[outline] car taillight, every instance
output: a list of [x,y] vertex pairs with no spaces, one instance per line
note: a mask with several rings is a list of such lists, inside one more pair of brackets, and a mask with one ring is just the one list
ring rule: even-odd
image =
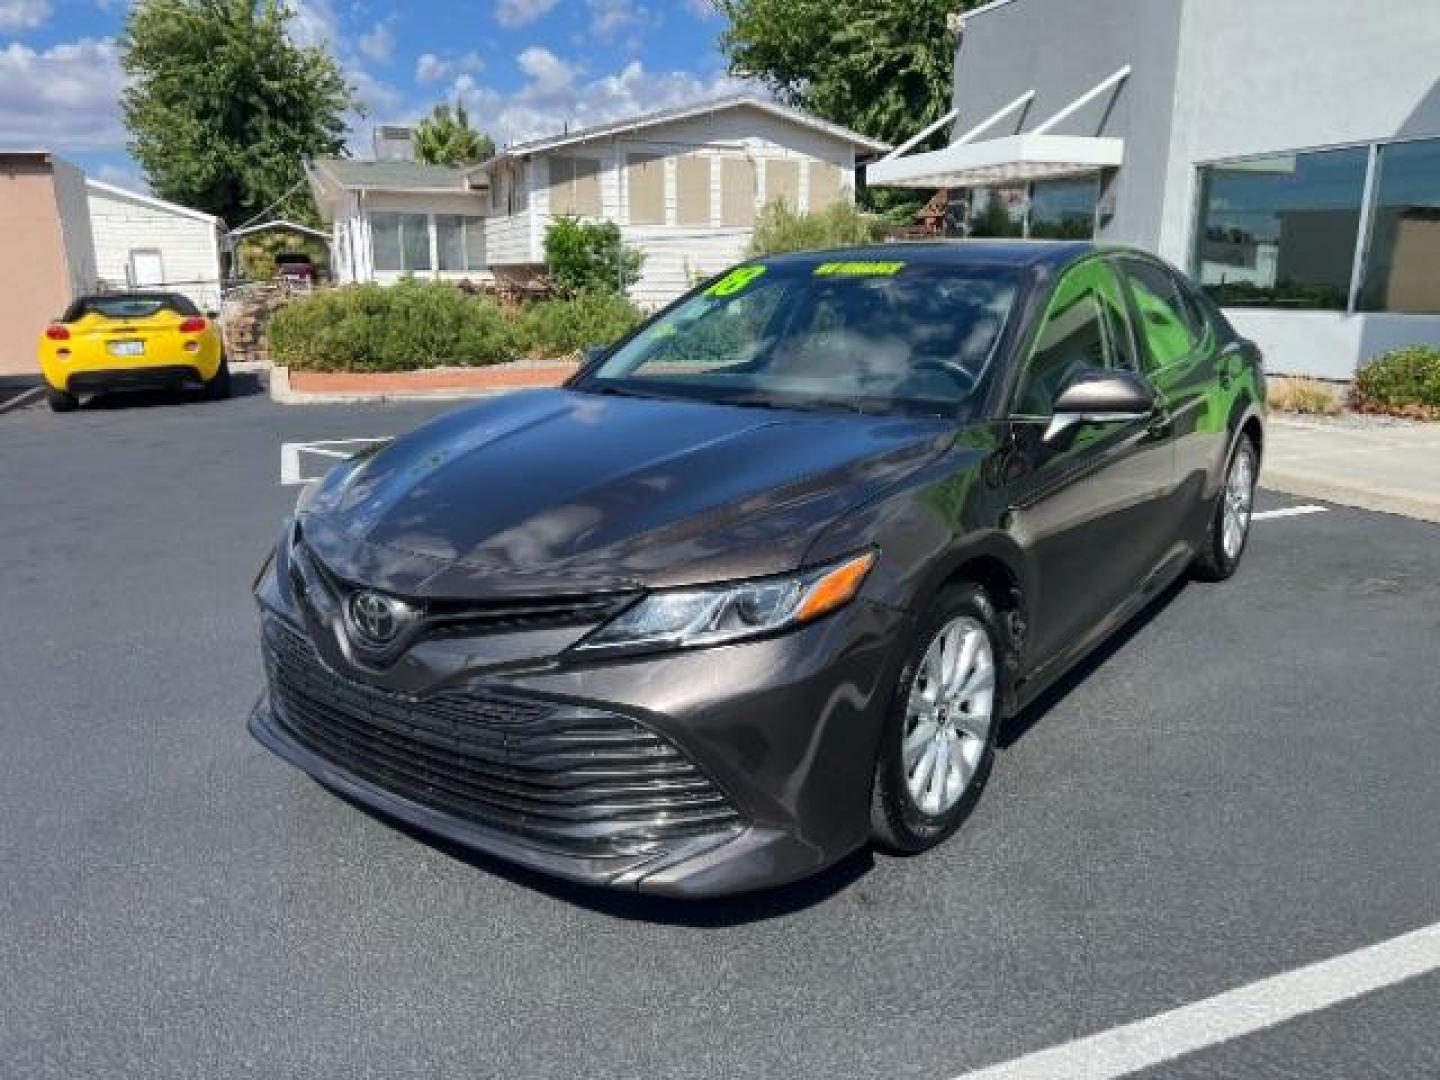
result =
[[199,317],[186,318],[181,322],[178,329],[182,333],[199,333],[205,330],[208,324],[206,319]]
[[58,324],[49,325],[44,333],[49,340],[58,341],[62,341],[69,340],[71,336],[70,332],[66,326]]

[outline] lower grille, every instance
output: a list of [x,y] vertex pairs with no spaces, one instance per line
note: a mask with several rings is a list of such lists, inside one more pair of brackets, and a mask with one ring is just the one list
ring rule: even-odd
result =
[[265,658],[276,720],[303,746],[350,773],[409,800],[491,828],[506,831],[534,845],[579,857],[643,853],[676,839],[739,826],[740,817],[723,793],[668,741],[626,716],[540,701],[485,694],[447,692],[422,698],[396,695],[346,679],[327,668],[301,635],[274,617],[264,619]]

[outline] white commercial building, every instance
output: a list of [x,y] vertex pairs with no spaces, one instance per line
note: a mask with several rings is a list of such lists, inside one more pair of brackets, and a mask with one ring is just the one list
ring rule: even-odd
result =
[[1152,249],[1182,267],[1213,292],[1239,329],[1261,343],[1272,371],[1348,379],[1359,362],[1394,345],[1440,341],[1440,0],[1115,0],[1000,0],[973,10],[959,21],[952,144],[939,151],[895,156],[869,168],[869,183],[951,190],[953,228],[1043,236],[1088,236]]

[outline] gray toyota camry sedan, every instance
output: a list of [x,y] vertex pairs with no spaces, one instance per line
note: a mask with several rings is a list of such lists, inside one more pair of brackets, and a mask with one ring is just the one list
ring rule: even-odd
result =
[[410,825],[551,874],[600,885],[687,897],[753,890],[809,875],[868,843],[915,854],[947,838],[974,808],[991,768],[999,726],[1181,575],[1226,579],[1243,557],[1263,441],[1260,355],[1185,278],[1149,254],[1077,243],[969,242],[863,248],[752,260],[702,285],[587,364],[565,388],[517,393],[459,409],[340,467],[304,494],[256,585],[269,687],[250,720],[259,741],[333,789]]

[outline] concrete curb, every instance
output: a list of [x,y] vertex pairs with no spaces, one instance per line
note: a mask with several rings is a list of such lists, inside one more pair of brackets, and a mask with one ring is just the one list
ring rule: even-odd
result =
[[1330,477],[1288,467],[1266,466],[1261,469],[1260,486],[1286,494],[1325,501],[1361,509],[1403,516],[1440,524],[1440,500],[1417,495],[1408,491],[1391,488],[1374,488],[1336,481]]
[[350,404],[425,401],[456,401],[475,400],[525,390],[551,387],[555,384],[522,385],[466,389],[450,388],[431,390],[378,391],[370,392],[308,392],[296,390],[291,383],[288,366],[277,366],[270,367],[269,390],[272,400],[284,404]]

